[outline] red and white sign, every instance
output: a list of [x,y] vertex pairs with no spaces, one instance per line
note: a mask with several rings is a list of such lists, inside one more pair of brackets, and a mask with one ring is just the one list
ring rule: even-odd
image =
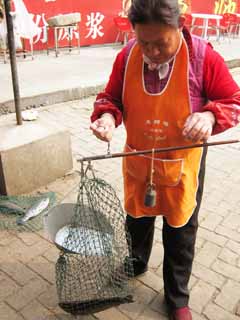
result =
[[[34,22],[40,27],[42,28],[42,32],[34,38],[34,50],[46,49],[47,35],[46,33],[47,19],[60,14],[65,14],[77,12],[81,13],[80,32],[80,39],[81,45],[87,45],[112,43],[116,40],[117,31],[112,18],[120,13],[122,9],[122,0],[107,1],[91,0],[84,1],[72,0],[23,0],[29,13],[32,14]],[[59,34],[59,44],[64,46],[64,40],[67,44],[67,39],[68,35],[63,28]],[[72,33],[73,43],[77,43],[78,32],[75,31]],[[54,46],[53,39],[53,34],[51,31],[49,37],[50,46]]]
[[[33,20],[42,29],[40,34],[34,38],[34,50],[46,49],[47,35],[47,29],[46,28],[47,24],[46,20],[51,17],[60,14],[65,14],[77,12],[81,13],[80,32],[80,38],[81,45],[90,45],[112,43],[116,40],[117,31],[112,18],[117,15],[130,5],[131,0],[107,0],[103,1],[99,0],[87,0],[83,1],[77,0],[23,0],[29,13],[33,15]],[[226,12],[236,12],[240,13],[240,0],[178,0],[184,10],[189,12],[218,14],[222,14]],[[65,44],[67,41],[68,35],[64,29],[59,34],[59,42],[60,46]],[[78,32],[73,31],[71,35],[73,43],[77,43]],[[50,33],[49,38],[49,43],[50,47],[54,45],[53,38],[53,33]]]

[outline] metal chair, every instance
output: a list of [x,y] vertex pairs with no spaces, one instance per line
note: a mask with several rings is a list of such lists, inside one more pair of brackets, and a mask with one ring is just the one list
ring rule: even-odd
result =
[[[33,39],[29,39],[21,38],[20,36],[19,40],[21,43],[21,47],[16,47],[16,51],[17,55],[22,55],[24,59],[29,55],[30,55],[32,60],[34,59],[33,48]],[[2,54],[4,63],[7,63],[9,51],[7,43],[7,36],[6,38],[2,38],[0,37],[1,46],[0,49],[0,54]],[[27,48],[26,41],[29,42],[29,46],[28,44],[29,50],[27,50]]]
[[200,27],[200,26],[194,23],[194,20],[191,14],[189,13],[185,13],[181,15],[180,19],[180,23],[186,27],[191,31],[189,32],[193,32],[195,28],[196,29],[199,29]]
[[114,18],[114,23],[118,30],[118,33],[115,42],[119,42],[118,41],[121,35],[123,36],[123,44],[125,45],[128,41],[130,35],[134,35],[134,31],[130,22],[127,17],[117,16],[115,17]]
[[193,28],[193,20],[191,14],[185,13],[186,14],[182,14],[180,18],[180,23],[182,24],[190,30]]
[[229,14],[229,22],[230,20],[229,28],[229,32],[231,36],[232,34],[232,38],[233,37],[237,36],[238,33],[239,23],[237,14],[233,13],[229,13],[228,16]]
[[219,41],[221,37],[227,37],[230,43],[230,37],[233,33],[234,29],[236,32],[237,28],[237,17],[235,14],[229,13],[225,13],[222,15],[222,19],[220,21],[220,25],[218,26],[211,24],[211,21],[209,21],[209,25],[210,25],[212,29],[219,30],[219,39],[218,39]]
[[237,14],[237,23],[236,36],[239,37],[240,37],[240,14]]

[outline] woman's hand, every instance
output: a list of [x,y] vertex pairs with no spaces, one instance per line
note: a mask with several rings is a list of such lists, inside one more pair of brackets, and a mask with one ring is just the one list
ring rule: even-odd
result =
[[209,111],[205,111],[205,112],[198,113],[200,112],[193,113],[188,117],[184,125],[183,131],[183,135],[185,138],[194,142],[201,141],[206,141],[211,136],[214,124],[215,124],[215,117],[213,113]]
[[90,129],[92,130],[94,135],[99,139],[107,142],[111,141],[115,127],[115,120],[111,113],[105,113],[98,119],[90,125]]

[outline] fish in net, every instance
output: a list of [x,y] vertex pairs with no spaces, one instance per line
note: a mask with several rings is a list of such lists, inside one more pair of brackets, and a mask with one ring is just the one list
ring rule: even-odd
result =
[[[90,163],[85,171],[82,169],[80,185],[76,204],[63,204],[54,208],[50,211],[46,217],[46,226],[48,233],[51,233],[51,238],[60,250],[58,259],[56,263],[56,284],[59,302],[59,306],[68,313],[75,314],[87,314],[97,312],[116,305],[132,302],[132,290],[129,278],[133,278],[133,268],[130,247],[130,239],[125,226],[125,214],[120,201],[117,196],[113,188],[106,181],[96,178]],[[93,174],[92,178],[88,177],[87,172],[89,168]]]

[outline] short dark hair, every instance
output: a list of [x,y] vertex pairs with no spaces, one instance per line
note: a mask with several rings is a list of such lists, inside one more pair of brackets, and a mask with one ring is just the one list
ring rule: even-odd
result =
[[137,24],[159,23],[164,24],[177,28],[179,27],[179,21],[180,11],[179,7],[178,0],[132,0],[132,3],[129,9],[128,17],[133,26]]

